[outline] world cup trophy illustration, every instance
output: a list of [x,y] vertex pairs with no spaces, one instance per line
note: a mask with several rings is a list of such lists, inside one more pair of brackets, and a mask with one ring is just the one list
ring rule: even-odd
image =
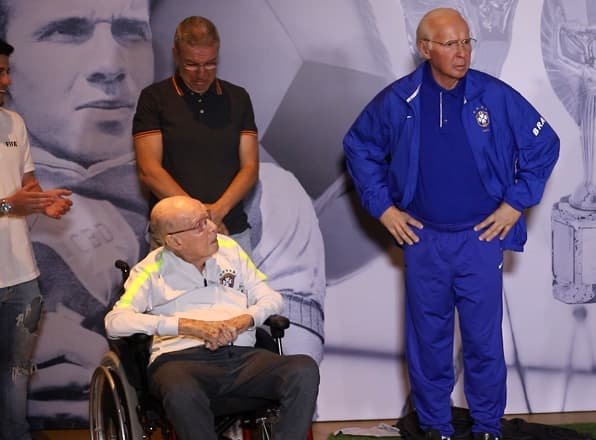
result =
[[558,0],[545,0],[542,18],[542,51],[547,74],[558,97],[580,128],[580,143],[583,173],[581,180],[572,194],[563,196],[553,207],[551,219],[552,233],[552,252],[553,294],[556,299],[569,304],[582,304],[596,302],[596,164],[595,149],[596,127],[596,0],[565,2]]

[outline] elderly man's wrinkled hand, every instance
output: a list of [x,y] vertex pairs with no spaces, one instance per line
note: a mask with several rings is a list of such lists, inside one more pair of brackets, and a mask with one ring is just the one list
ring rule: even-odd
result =
[[234,328],[237,334],[241,334],[242,333],[254,325],[254,321],[253,317],[249,314],[242,314],[224,321],[226,323]]
[[234,326],[225,321],[206,321],[182,318],[179,323],[179,334],[184,335],[193,336],[204,340],[206,348],[211,350],[215,350],[220,347],[228,345],[236,339],[238,333]]
[[237,338],[237,332],[234,327],[225,321],[208,321],[209,333],[209,338],[205,338],[207,349],[216,350],[217,348],[231,344]]

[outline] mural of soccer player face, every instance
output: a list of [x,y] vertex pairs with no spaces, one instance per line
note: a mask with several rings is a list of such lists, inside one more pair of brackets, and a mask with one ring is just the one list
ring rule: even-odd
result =
[[17,48],[11,59],[14,85],[11,89],[11,106],[25,118],[34,142],[59,158],[77,162],[85,166],[124,154],[132,151],[129,130],[137,97],[141,89],[153,80],[153,58],[149,20],[149,0],[104,0],[100,1],[56,0],[40,2],[33,0],[10,0],[7,9],[6,39]]

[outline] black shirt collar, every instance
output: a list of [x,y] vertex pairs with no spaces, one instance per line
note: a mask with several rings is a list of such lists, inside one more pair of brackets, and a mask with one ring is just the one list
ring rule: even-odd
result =
[[220,128],[226,126],[231,120],[231,111],[228,97],[223,93],[223,89],[220,81],[216,78],[210,86],[208,90],[201,94],[192,91],[177,73],[173,78],[173,82],[177,93],[181,96],[194,115],[195,120],[205,124],[211,128]]
[[223,94],[220,82],[216,77],[208,89],[208,90],[201,94],[193,91],[187,86],[181,77],[177,72],[174,76],[174,83],[177,89],[178,93],[184,96],[188,95],[195,96],[220,96]]

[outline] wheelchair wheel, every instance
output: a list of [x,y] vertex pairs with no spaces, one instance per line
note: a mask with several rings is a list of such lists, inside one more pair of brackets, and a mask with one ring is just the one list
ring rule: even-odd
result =
[[252,428],[247,436],[247,431],[243,431],[243,440],[272,440],[272,429],[271,424],[267,421],[263,420],[259,420]]
[[242,419],[240,423],[242,430],[242,436],[243,440],[269,440],[273,439],[272,432],[272,428],[279,417],[279,408],[273,408],[265,410],[265,413]]
[[91,440],[131,440],[128,416],[127,418],[125,395],[122,386],[117,376],[112,373],[109,368],[100,365],[95,371],[92,377],[90,387],[89,418]]

